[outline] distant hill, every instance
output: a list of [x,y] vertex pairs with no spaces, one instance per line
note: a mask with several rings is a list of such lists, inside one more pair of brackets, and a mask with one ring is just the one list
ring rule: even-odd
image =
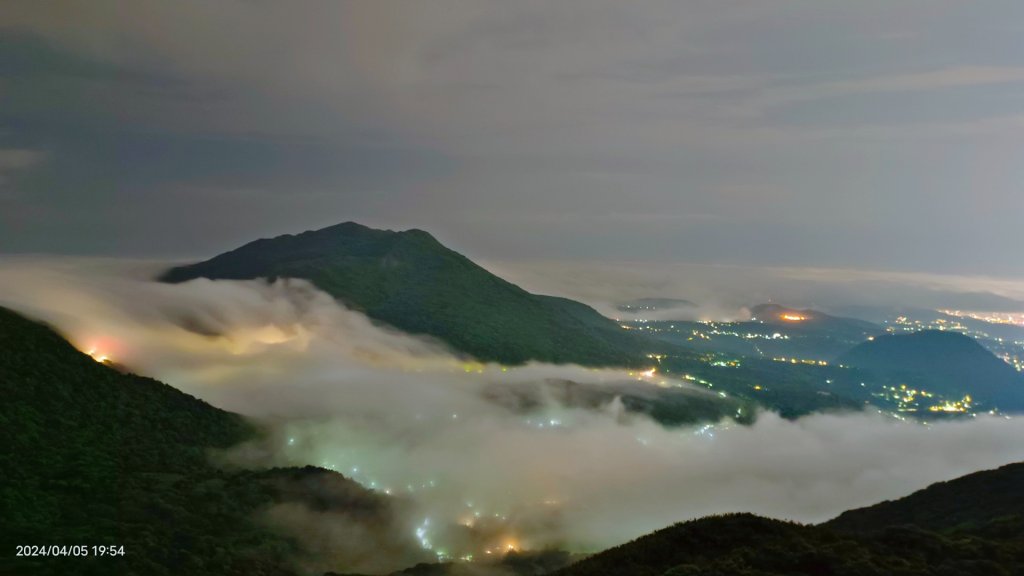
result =
[[618,324],[580,303],[562,298],[534,295],[496,276],[445,246],[423,230],[394,231],[373,229],[351,222],[313,231],[258,240],[203,262],[168,270],[159,280],[176,283],[198,278],[223,279],[247,279],[288,277],[306,279],[343,303],[374,318],[411,333],[434,336],[458,350],[482,360],[517,364],[532,360],[600,366],[641,364],[646,351],[643,339],[627,333]]
[[757,321],[767,324],[785,327],[790,330],[812,331],[832,335],[839,338],[851,339],[859,342],[869,336],[881,333],[883,329],[877,324],[854,318],[835,316],[811,309],[796,309],[774,304],[760,304],[751,308],[751,316]]
[[968,395],[988,408],[995,407],[1005,410],[1024,410],[1024,379],[1013,367],[996,357],[970,337],[955,332],[926,330],[914,333],[882,335],[861,344],[838,358],[839,363],[867,371],[882,377],[894,384],[901,383],[954,399]]
[[837,530],[854,531],[880,530],[888,526],[910,524],[933,530],[966,529],[977,530],[996,522],[1004,526],[1014,524],[1019,531],[1024,527],[1024,463],[1015,463],[993,470],[978,472],[949,481],[937,483],[898,500],[883,502],[869,507],[847,511],[824,525]]
[[636,321],[623,321],[624,325],[666,342],[695,349],[749,357],[772,358],[780,357],[831,361],[872,336],[885,333],[883,327],[861,320],[832,316],[813,310],[802,310],[771,304],[763,304],[751,308],[752,321],[711,321],[693,322],[676,320]]
[[995,470],[980,472],[946,483],[937,484],[903,499],[845,513],[824,525],[810,526],[742,514],[709,517],[671,526],[590,557],[555,573],[559,576],[713,576],[928,575],[1011,575],[1024,573],[1024,523],[1024,464],[1015,464]]
[[[222,411],[156,380],[119,372],[78,351],[53,330],[0,307],[0,431],[0,537],[0,574],[66,574],[108,576],[123,574],[171,575],[186,574],[289,575],[302,545],[259,522],[259,514],[275,504],[303,505],[320,510],[356,510],[369,525],[387,526],[388,501],[338,474],[315,468],[227,472],[210,464],[210,450],[226,448],[251,437],[258,432],[238,415]],[[14,557],[15,545],[123,545],[124,556],[101,558]]]

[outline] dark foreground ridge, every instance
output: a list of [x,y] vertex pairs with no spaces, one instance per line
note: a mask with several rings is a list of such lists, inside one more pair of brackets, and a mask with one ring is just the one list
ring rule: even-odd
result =
[[[242,417],[216,408],[153,379],[121,373],[81,353],[51,329],[0,306],[0,429],[4,432],[0,456],[0,574],[111,575],[290,575],[303,550],[297,541],[269,528],[260,518],[272,506],[280,504],[339,512],[338,521],[351,520],[387,529],[388,501],[338,474],[315,468],[230,472],[210,465],[210,450],[227,448],[258,433]],[[15,557],[16,545],[123,545],[124,555],[97,559],[90,548],[89,558]]]
[[619,365],[632,366],[643,362],[643,339],[627,333],[618,324],[581,303],[567,299],[532,294],[496,276],[441,243],[423,230],[394,231],[373,229],[351,222],[313,231],[258,240],[203,262],[171,269],[159,277],[162,281],[175,283],[200,278],[236,280],[290,278],[305,279],[343,303],[373,318],[411,333],[434,336],[457,350],[485,361],[521,363],[531,360],[599,366]]
[[936,484],[905,498],[846,513],[822,525],[803,525],[744,514],[709,517],[672,526],[593,556],[556,573],[561,576],[759,576],[1006,575],[1024,574],[1024,462],[973,474],[952,481]]
[[1024,463],[1015,463],[993,470],[978,472],[949,481],[937,483],[903,498],[845,512],[824,525],[834,529],[855,532],[881,529],[886,526],[911,524],[935,530],[987,530],[997,526],[1001,529],[1015,526],[1019,530],[1024,519]]

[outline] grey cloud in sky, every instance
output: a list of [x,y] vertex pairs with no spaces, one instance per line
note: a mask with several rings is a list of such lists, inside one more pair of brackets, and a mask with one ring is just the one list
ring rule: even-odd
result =
[[249,239],[355,219],[376,226],[425,228],[470,256],[486,258],[591,258],[847,267],[1020,276],[1024,263],[1008,256],[1020,243],[1024,137],[1024,4],[1002,0],[827,3],[809,1],[582,2],[435,2],[105,2],[9,3],[0,10],[0,150],[27,150],[46,159],[14,170],[0,162],[0,251],[181,256],[209,255]]

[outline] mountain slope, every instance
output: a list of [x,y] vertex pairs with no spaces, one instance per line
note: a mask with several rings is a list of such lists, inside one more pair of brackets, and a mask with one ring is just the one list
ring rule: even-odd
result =
[[159,280],[174,283],[199,278],[222,279],[244,279],[288,277],[306,279],[340,301],[374,318],[409,332],[437,337],[455,348],[483,360],[518,364],[529,360],[590,365],[638,365],[644,353],[642,340],[625,332],[618,324],[584,305],[567,299],[534,295],[494,275],[443,245],[421,229],[404,231],[377,230],[350,222],[314,231],[259,240],[206,261],[169,270]]
[[1024,463],[1015,463],[993,470],[982,471],[945,482],[937,483],[901,499],[883,502],[869,507],[847,511],[824,525],[839,530],[854,531],[877,530],[892,525],[912,524],[932,530],[967,529],[978,529],[998,519],[1004,527],[1009,523],[1014,523],[1019,527],[1024,527]]
[[875,333],[881,328],[876,324],[855,318],[830,315],[813,309],[798,309],[786,307],[775,303],[764,303],[753,306],[750,310],[751,316],[759,321],[767,323],[788,326],[804,326],[822,330],[832,330],[843,331],[858,335]]
[[803,525],[742,514],[709,517],[671,526],[595,555],[555,573],[560,576],[749,576],[833,575],[837,576],[886,575],[1010,575],[1024,573],[1024,464],[1013,464],[999,469],[980,472],[932,486],[903,499],[845,513],[822,526]]
[[968,395],[988,408],[995,407],[1006,410],[1024,410],[1024,378],[1011,366],[993,355],[970,337],[955,332],[931,330],[907,334],[882,335],[859,345],[839,358],[839,363],[871,372],[887,379],[894,384],[901,383],[941,395],[948,399],[958,399]]
[[[153,575],[203,574],[292,575],[291,562],[302,552],[299,543],[269,528],[259,518],[274,504],[323,508],[318,495],[294,487],[327,483],[350,493],[346,501],[360,500],[362,514],[373,509],[386,516],[386,502],[339,475],[318,469],[225,472],[209,463],[209,450],[226,448],[252,436],[257,432],[238,415],[227,413],[155,380],[121,373],[82,354],[52,330],[0,306],[0,432],[0,546],[7,552],[0,556],[0,574]],[[123,545],[124,556],[59,558],[14,556],[15,546],[24,545]]]
[[982,539],[971,535],[948,536],[911,527],[891,527],[880,532],[864,535],[842,533],[815,526],[807,526],[744,514],[704,518],[666,528],[590,557],[553,574],[560,576],[949,576],[983,576],[1020,574],[1024,566],[1024,546],[1019,541]]

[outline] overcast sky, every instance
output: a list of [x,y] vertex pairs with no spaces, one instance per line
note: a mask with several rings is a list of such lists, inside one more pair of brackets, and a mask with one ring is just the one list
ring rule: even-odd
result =
[[376,226],[425,229],[472,257],[498,259],[618,259],[847,267],[1024,276],[1020,247],[1024,238],[1024,2],[1007,1],[916,0],[572,1],[160,2],[4,2],[0,9],[0,251],[186,257],[211,255],[250,239],[353,220]]

